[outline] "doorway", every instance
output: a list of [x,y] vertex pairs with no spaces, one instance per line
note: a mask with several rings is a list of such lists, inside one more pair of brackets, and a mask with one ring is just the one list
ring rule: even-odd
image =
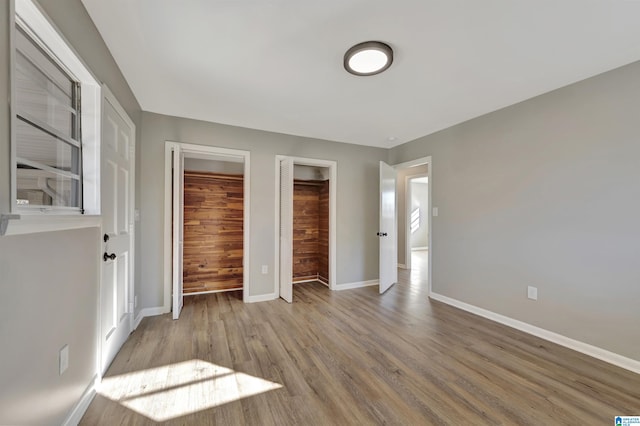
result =
[[293,211],[292,266],[293,272],[292,276],[293,284],[297,284],[318,281],[327,286],[329,285],[329,188],[330,184],[328,168],[324,168],[300,165],[294,165],[293,200]]
[[336,190],[337,186],[336,175],[337,163],[332,161],[283,156],[276,156],[276,239],[275,256],[276,274],[274,286],[274,293],[291,304],[293,300],[293,284],[318,281],[332,289],[335,285],[336,233]]
[[429,295],[431,290],[431,262],[433,249],[432,244],[432,215],[433,211],[431,199],[432,191],[432,162],[430,156],[399,164],[394,166],[398,174],[397,185],[398,201],[397,205],[398,211],[398,268],[410,271],[402,274],[407,276],[410,282],[416,284],[427,284]]
[[406,265],[407,269],[413,269],[414,263],[414,259],[418,258],[423,260],[419,263],[426,266],[425,257],[429,247],[429,221],[430,217],[428,207],[428,178],[426,174],[415,175],[407,176],[405,188],[406,200],[405,208],[406,214],[405,241]]
[[185,158],[184,167],[183,274],[183,291],[185,296],[208,293],[232,291],[242,291],[243,277],[243,236],[244,164],[236,158],[232,161],[215,159]]
[[178,319],[182,308],[184,295],[242,290],[245,303],[249,293],[249,201],[250,175],[249,152],[223,148],[173,142],[165,142],[165,209],[164,256],[165,312],[173,311],[173,318]]

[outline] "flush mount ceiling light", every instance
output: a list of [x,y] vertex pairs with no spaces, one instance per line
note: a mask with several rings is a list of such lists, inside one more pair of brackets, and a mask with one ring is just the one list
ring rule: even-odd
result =
[[378,41],[367,41],[356,45],[350,48],[344,55],[344,67],[349,73],[360,76],[369,76],[381,73],[390,67],[393,61],[393,51],[389,45]]

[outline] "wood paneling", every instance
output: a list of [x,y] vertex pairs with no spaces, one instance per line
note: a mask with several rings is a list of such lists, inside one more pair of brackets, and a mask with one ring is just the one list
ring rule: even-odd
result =
[[[327,195],[321,195],[325,185],[324,181],[315,181],[295,180],[293,186],[293,282],[309,279],[317,279],[319,274],[323,267],[328,270],[328,256],[322,253],[328,253],[328,185],[327,183]],[[325,225],[322,221],[326,222],[327,232],[325,236],[321,230]],[[326,198],[326,206],[323,206],[323,197]],[[323,219],[323,209],[327,211]]]
[[308,181],[294,180],[293,203],[293,280],[298,281],[306,279],[316,279],[318,272],[318,241],[319,203],[320,183],[313,181]]
[[[188,297],[179,321],[173,321],[170,314],[145,318],[127,341],[106,374],[104,382],[121,387],[118,396],[106,394],[102,385],[80,425],[155,425],[152,419],[177,406],[182,413],[167,422],[172,425],[475,425],[611,425],[615,415],[640,413],[640,375],[633,373],[475,315],[428,299],[426,280],[412,279],[418,275],[401,269],[398,283],[381,296],[376,286],[334,293],[319,283],[296,286],[293,306],[281,300],[244,305],[241,294],[233,292]],[[252,383],[246,375],[282,385],[279,389],[253,394],[250,389],[225,405],[214,402],[230,394],[228,375],[211,375],[196,381],[197,368],[186,369],[183,363],[196,361],[221,366],[245,375],[244,383]],[[154,374],[153,368],[165,368],[164,376]],[[142,373],[150,386],[139,386]]]
[[325,180],[320,187],[319,197],[318,246],[318,276],[328,284],[329,278],[329,181]]
[[238,175],[227,175],[201,172],[185,171],[184,208],[184,261],[183,288],[185,294],[197,292],[241,289],[243,282],[243,177]]

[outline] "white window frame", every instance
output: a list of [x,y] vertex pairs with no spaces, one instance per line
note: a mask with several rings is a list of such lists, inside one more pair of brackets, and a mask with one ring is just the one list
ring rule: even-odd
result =
[[[14,0],[12,4],[10,28],[11,124],[11,202],[11,213],[0,216],[0,234],[17,234],[100,226],[100,146],[101,124],[101,86],[97,79],[36,3],[31,0]],[[17,23],[26,25],[28,32],[35,36],[54,57],[56,61],[62,64],[78,81],[81,87],[82,155],[83,174],[82,179],[84,215],[79,211],[71,211],[67,208],[46,207],[41,209],[25,208],[17,205],[17,173],[15,125],[16,120],[15,99],[15,65],[16,61],[15,28]]]

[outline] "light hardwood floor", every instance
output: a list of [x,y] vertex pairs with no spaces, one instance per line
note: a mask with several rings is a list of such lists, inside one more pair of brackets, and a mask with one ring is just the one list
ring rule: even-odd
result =
[[417,268],[412,273],[401,271],[400,282],[380,297],[375,286],[336,293],[317,283],[295,285],[293,305],[280,300],[244,305],[240,293],[222,293],[188,297],[179,321],[172,321],[170,315],[146,318],[130,337],[108,371],[103,386],[83,418],[82,425],[145,425],[161,421],[183,425],[317,425],[384,424],[413,425],[443,424],[458,425],[611,425],[615,415],[640,415],[640,376],[518,331],[428,299],[424,273]]

